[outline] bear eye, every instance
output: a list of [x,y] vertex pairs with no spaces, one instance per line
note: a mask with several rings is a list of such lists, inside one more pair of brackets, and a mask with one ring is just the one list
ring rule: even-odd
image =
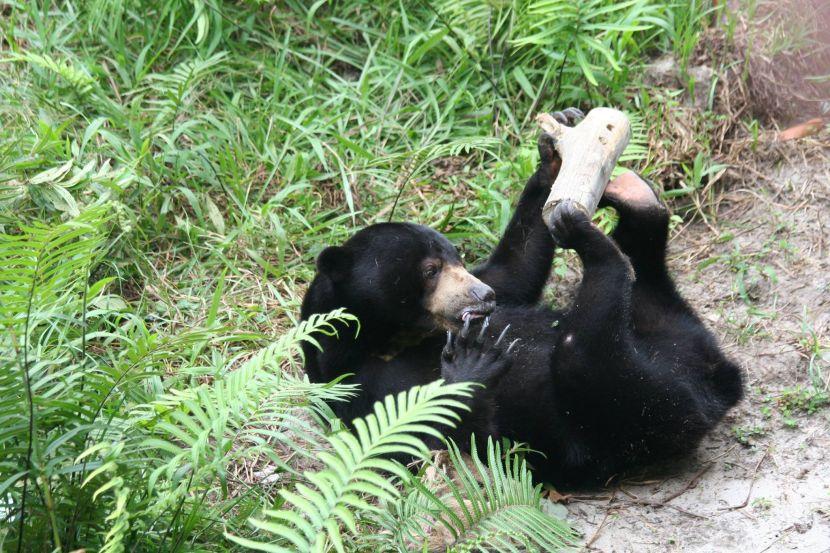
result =
[[437,275],[439,271],[439,267],[431,264],[426,266],[423,272],[424,277],[428,279],[432,279]]

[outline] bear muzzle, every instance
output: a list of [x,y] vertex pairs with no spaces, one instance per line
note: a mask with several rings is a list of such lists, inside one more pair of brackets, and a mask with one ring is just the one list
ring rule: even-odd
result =
[[495,293],[491,287],[481,281],[460,265],[451,265],[444,268],[439,276],[437,284],[427,299],[426,306],[438,325],[446,329],[454,329],[458,327],[465,321],[484,317],[492,313],[495,307]]

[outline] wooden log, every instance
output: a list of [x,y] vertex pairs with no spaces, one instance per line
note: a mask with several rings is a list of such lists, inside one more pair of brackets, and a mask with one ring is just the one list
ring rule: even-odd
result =
[[630,123],[626,114],[613,108],[593,108],[582,121],[573,127],[564,126],[547,113],[538,114],[537,121],[543,130],[555,139],[555,147],[563,161],[559,173],[552,186],[550,194],[543,208],[542,216],[548,228],[552,225],[551,216],[556,205],[565,199],[574,200],[590,217],[594,213],[611,174],[620,156],[630,140]]

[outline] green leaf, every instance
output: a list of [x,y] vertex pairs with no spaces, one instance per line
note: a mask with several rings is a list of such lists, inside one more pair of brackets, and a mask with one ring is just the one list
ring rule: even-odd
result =
[[61,165],[41,172],[29,179],[29,184],[36,185],[47,183],[54,183],[60,181],[67,174],[74,164],[74,160],[70,159]]

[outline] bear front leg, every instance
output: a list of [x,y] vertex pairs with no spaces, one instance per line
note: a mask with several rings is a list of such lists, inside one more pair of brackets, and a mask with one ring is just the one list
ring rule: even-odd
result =
[[458,334],[447,332],[447,342],[442,352],[441,363],[441,377],[449,383],[462,382],[477,382],[485,387],[474,390],[472,397],[461,400],[470,408],[469,412],[460,412],[461,420],[455,429],[450,430],[446,433],[463,447],[468,449],[470,435],[475,434],[478,447],[485,447],[488,435],[498,439],[500,434],[495,422],[496,402],[492,391],[500,379],[509,369],[512,363],[511,352],[518,339],[503,348],[503,344],[509,325],[493,343],[489,345],[485,341],[489,324],[489,318],[484,321],[480,330],[471,332],[469,319]]
[[[550,273],[554,250],[554,244],[542,218],[542,210],[561,165],[561,160],[555,148],[555,138],[543,132],[539,137],[538,146],[540,160],[538,168],[528,181],[515,208],[514,213],[500,240],[487,262],[474,270],[473,274],[492,288],[496,294],[496,300],[499,305],[532,305],[537,303]],[[568,109],[551,114],[557,121],[567,125],[573,125],[584,116],[581,111],[575,108]]]
[[551,221],[550,233],[558,246],[575,250],[583,263],[583,277],[575,299],[566,316],[560,339],[562,346],[570,350],[577,348],[581,352],[595,351],[607,343],[615,348],[627,344],[631,316],[630,302],[634,273],[628,258],[622,253],[616,243],[599,229],[577,203],[571,200],[564,200],[555,207]]

